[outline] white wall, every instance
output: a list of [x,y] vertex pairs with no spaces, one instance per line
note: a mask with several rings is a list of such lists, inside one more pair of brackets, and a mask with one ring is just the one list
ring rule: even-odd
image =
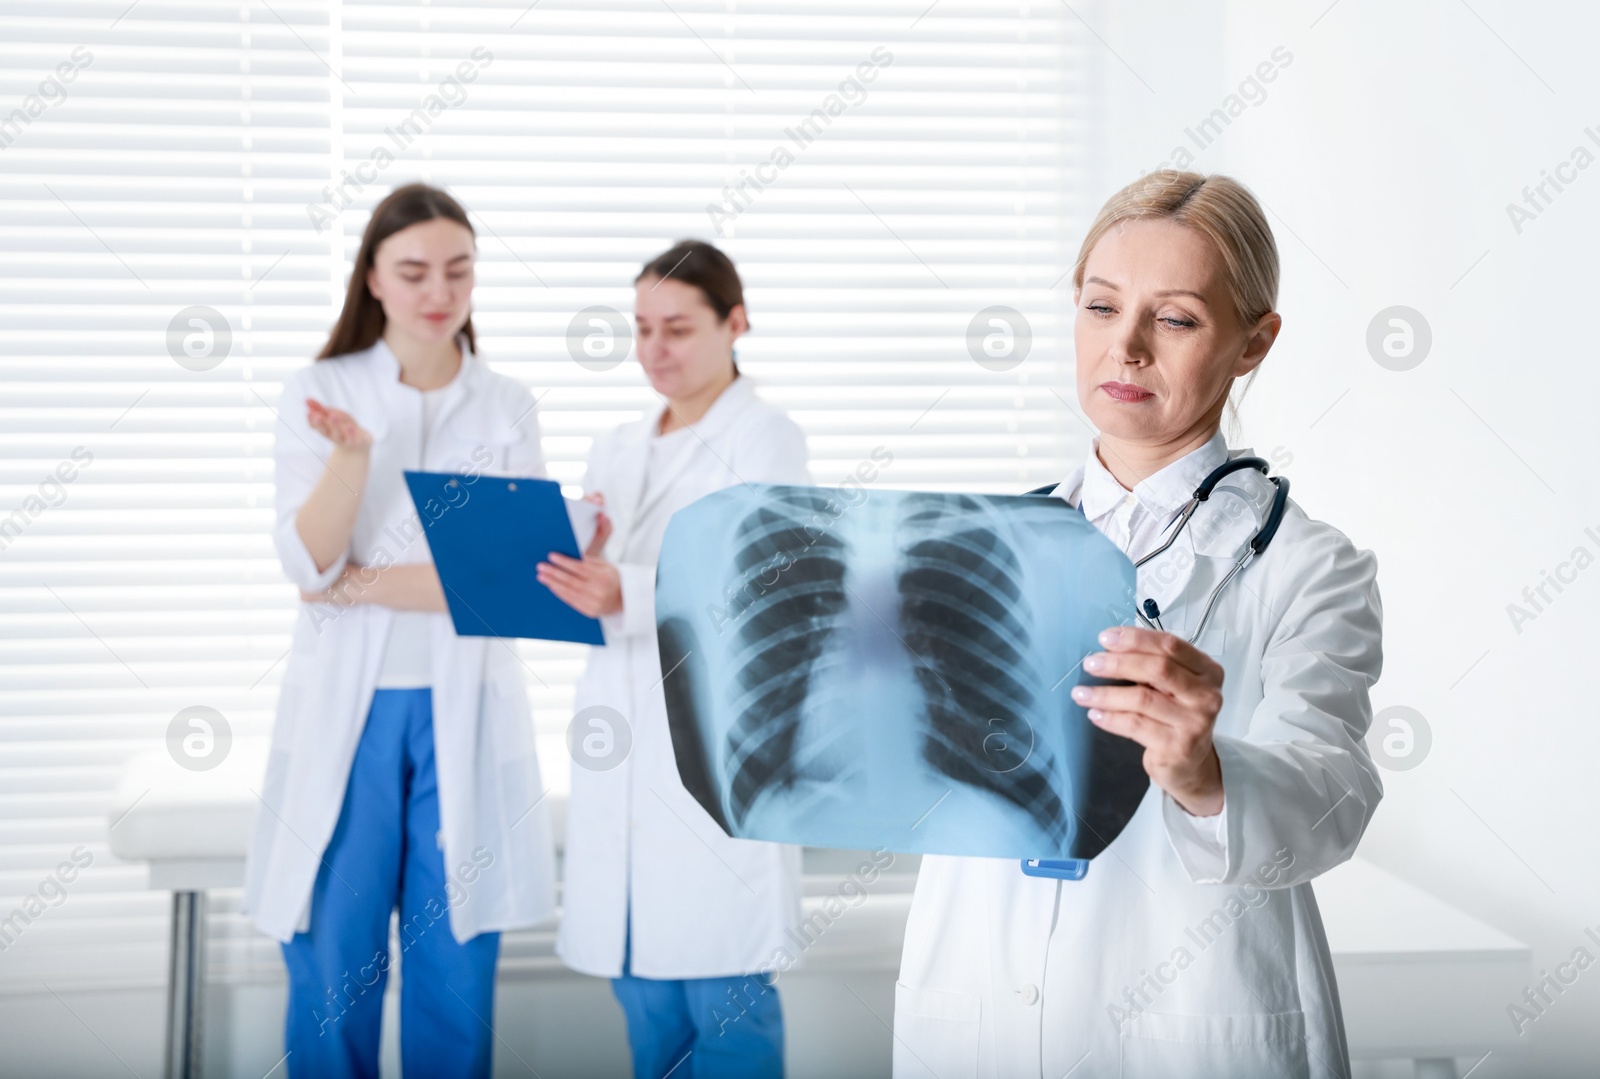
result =
[[[1296,500],[1378,554],[1386,621],[1386,667],[1374,705],[1416,708],[1431,727],[1432,747],[1414,769],[1383,772],[1387,793],[1361,851],[1390,870],[1533,945],[1536,970],[1568,959],[1600,922],[1600,866],[1594,836],[1600,727],[1591,687],[1600,569],[1585,569],[1532,621],[1514,628],[1506,607],[1581,547],[1600,556],[1600,504],[1594,452],[1596,238],[1600,236],[1600,162],[1588,168],[1518,235],[1505,209],[1581,144],[1600,154],[1583,129],[1600,126],[1600,84],[1593,49],[1600,18],[1593,5],[1449,0],[1280,3],[1210,0],[1203,4],[1120,4],[1106,41],[1153,90],[1147,90],[1114,58],[1105,67],[1118,98],[1107,191],[1163,161],[1182,137],[1281,44],[1292,56],[1260,104],[1248,107],[1192,167],[1237,175],[1268,205],[1282,254],[1284,330],[1245,406],[1243,444],[1288,450]],[[1600,1022],[1600,970],[1585,974],[1527,1029],[1521,1059],[1490,1056],[1473,1076],[1593,1076]],[[1421,311],[1434,333],[1431,353],[1411,371],[1389,371],[1371,358],[1364,340],[1374,314],[1395,304]]]

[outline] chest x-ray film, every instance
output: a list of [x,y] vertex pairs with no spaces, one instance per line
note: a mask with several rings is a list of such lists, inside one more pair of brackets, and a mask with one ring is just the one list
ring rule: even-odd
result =
[[1080,667],[1106,626],[1133,624],[1135,572],[1128,558],[1061,499],[743,484],[712,494],[677,513],[668,525],[658,565],[656,603],[664,691],[679,774],[687,788],[730,836],[826,847],[1022,858],[1093,858],[1120,833],[1148,788],[1140,745],[1097,728],[1069,695],[1074,684],[1097,682]]

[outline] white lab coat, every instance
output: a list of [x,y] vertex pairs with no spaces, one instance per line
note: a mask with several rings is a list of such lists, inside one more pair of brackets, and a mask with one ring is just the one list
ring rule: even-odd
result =
[[[1381,609],[1374,557],[1326,523],[1311,519],[1291,500],[1280,529],[1265,553],[1224,589],[1198,646],[1221,661],[1226,673],[1214,740],[1225,788],[1224,842],[1209,847],[1175,801],[1153,783],[1129,825],[1075,883],[1023,876],[1016,860],[926,857],[916,885],[896,993],[894,1067],[896,1079],[1059,1078],[1238,1079],[1347,1076],[1349,1065],[1332,965],[1310,880],[1351,856],[1381,796],[1381,785],[1362,740],[1372,718],[1368,692],[1381,669]],[[1166,630],[1187,637],[1207,596],[1257,525],[1254,514],[1218,517],[1226,504],[1214,494],[1168,552],[1139,569],[1140,596],[1157,598]],[[1264,518],[1269,482],[1252,470],[1223,481],[1253,487]],[[1081,466],[1055,493],[1074,497],[1083,479]]]
[[[401,471],[418,468],[488,475],[543,476],[544,469],[532,396],[518,381],[490,371],[462,340],[463,368],[437,402],[444,435],[429,441],[425,461],[404,458],[399,439],[387,437],[392,421],[418,422],[421,399],[399,384],[399,361],[382,341],[362,352],[313,363],[286,378],[277,409],[275,545],[288,578],[300,589],[319,590],[334,582],[350,559],[364,566],[432,561]],[[555,912],[553,850],[520,659],[507,641],[456,635],[448,613],[430,615],[433,723],[445,871],[458,887],[448,889],[451,930],[456,939],[537,923]],[[373,694],[394,612],[376,605],[302,604],[280,690],[268,767],[247,865],[245,907],[261,931],[284,941],[309,927],[311,888],[339,814],[355,752]],[[321,475],[332,444],[306,423],[306,396],[349,412],[374,437],[369,474],[349,548],[320,574],[295,528],[294,518]],[[493,862],[481,872],[460,869],[476,860]]]
[[740,376],[719,396],[666,467],[666,481],[641,499],[651,438],[662,412],[661,407],[597,440],[590,455],[584,489],[602,493],[614,527],[605,556],[620,568],[624,608],[603,620],[607,646],[594,648],[576,692],[575,711],[600,704],[619,711],[631,729],[632,749],[620,765],[602,772],[574,766],[564,861],[562,915],[556,950],[570,968],[599,977],[620,976],[631,904],[631,973],[644,977],[670,979],[730,976],[770,969],[789,929],[799,923],[800,853],[797,847],[729,838],[684,788],[676,769],[666,712],[654,612],[655,565],[671,514],[706,495],[739,483],[810,483],[804,434],[785,414],[757,398],[747,376]]

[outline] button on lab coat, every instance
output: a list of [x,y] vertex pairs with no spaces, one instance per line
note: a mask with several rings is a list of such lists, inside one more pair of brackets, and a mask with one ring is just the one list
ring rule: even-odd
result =
[[614,527],[605,555],[620,568],[624,610],[603,620],[607,644],[594,649],[576,692],[575,711],[602,704],[621,713],[631,732],[632,748],[620,765],[600,772],[574,766],[564,863],[562,918],[556,951],[570,967],[595,976],[619,976],[631,904],[631,973],[644,977],[670,979],[730,976],[771,968],[788,930],[799,922],[800,853],[797,847],[729,838],[685,789],[676,770],[667,718],[654,615],[654,580],[663,534],[673,513],[707,494],[740,483],[809,483],[804,435],[789,418],[755,396],[748,378],[741,375],[722,393],[664,466],[665,481],[643,491],[651,437],[662,413],[659,408],[595,441],[584,488],[602,493]]
[[[365,351],[315,363],[288,376],[277,407],[275,544],[286,574],[299,589],[319,590],[334,582],[350,559],[362,565],[429,562],[428,547],[401,472],[407,469],[500,475],[543,476],[544,470],[532,396],[519,382],[491,371],[463,345],[463,367],[437,403],[441,434],[427,440],[425,460],[417,460],[415,439],[401,438],[398,425],[419,423],[422,405],[417,392],[399,383],[400,365],[383,341]],[[521,663],[507,640],[457,636],[447,613],[430,614],[433,721],[444,864],[450,885],[429,910],[447,911],[455,939],[538,923],[554,911],[553,853]],[[247,865],[245,907],[260,930],[282,941],[309,927],[311,889],[339,815],[356,748],[371,702],[393,613],[385,606],[301,604],[281,685],[268,765]],[[348,549],[319,573],[293,522],[321,474],[333,444],[306,424],[306,396],[350,413],[374,437],[368,479]]]
[[[1129,825],[1093,863],[1083,881],[1065,882],[1023,876],[1016,860],[928,856],[922,863],[907,928],[895,1007],[894,1076],[951,1079],[1081,1076],[1222,1079],[1348,1076],[1349,1066],[1332,965],[1310,881],[1351,856],[1381,797],[1381,786],[1362,739],[1372,719],[1368,692],[1381,669],[1381,611],[1373,553],[1355,548],[1335,527],[1309,518],[1291,499],[1280,529],[1265,553],[1223,590],[1198,646],[1225,666],[1224,701],[1213,735],[1225,789],[1224,841],[1210,844],[1171,798],[1153,783]],[[1155,596],[1168,631],[1187,637],[1208,595],[1257,526],[1255,514],[1229,511],[1270,504],[1269,482],[1254,471],[1230,475],[1166,553],[1139,569],[1140,597]],[[1063,498],[1081,485],[1081,468],[1057,489]],[[1234,485],[1252,497],[1230,501],[1222,492]]]

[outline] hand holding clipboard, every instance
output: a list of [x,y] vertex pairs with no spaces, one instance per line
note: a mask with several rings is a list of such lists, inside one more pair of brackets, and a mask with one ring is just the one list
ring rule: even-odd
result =
[[540,581],[537,567],[553,553],[581,560],[579,534],[583,533],[584,547],[597,550],[609,533],[609,524],[593,503],[567,501],[554,480],[407,471],[404,476],[421,520],[456,631],[461,636],[522,637],[605,645],[600,622],[572,608]]
[[584,545],[584,558],[574,559],[553,551],[548,562],[538,565],[538,579],[560,599],[581,613],[593,618],[620,611],[623,603],[621,580],[618,568],[600,558],[612,528],[610,519],[603,512],[603,496],[596,492],[575,505],[599,507],[592,539]]

